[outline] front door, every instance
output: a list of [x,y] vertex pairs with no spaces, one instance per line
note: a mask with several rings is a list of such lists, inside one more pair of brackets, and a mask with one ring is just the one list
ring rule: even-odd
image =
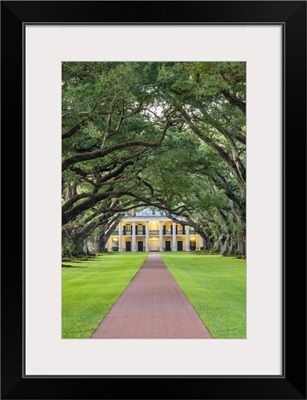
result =
[[159,241],[157,240],[151,239],[150,242],[150,251],[158,251]]
[[131,252],[131,241],[126,241],[126,252]]
[[177,251],[183,251],[183,241],[177,241]]
[[165,242],[166,248],[165,247],[166,251],[171,251],[171,241],[167,241]]
[[143,251],[143,241],[138,241],[138,251]]

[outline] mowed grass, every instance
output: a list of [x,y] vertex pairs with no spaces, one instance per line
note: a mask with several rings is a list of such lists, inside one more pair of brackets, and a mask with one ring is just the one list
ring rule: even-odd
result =
[[147,253],[130,253],[126,254],[117,254],[98,256],[85,261],[71,262],[63,262],[62,275],[62,338],[89,338],[116,301],[131,281],[140,268],[147,256]]
[[238,259],[231,257],[227,257],[211,255],[198,255],[190,253],[161,253],[162,258],[173,276],[214,338],[246,338],[246,260]]

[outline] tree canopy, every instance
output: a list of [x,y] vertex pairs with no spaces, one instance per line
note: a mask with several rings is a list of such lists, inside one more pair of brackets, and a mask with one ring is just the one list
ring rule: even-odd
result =
[[224,253],[245,254],[246,168],[246,67],[244,62],[64,62],[62,67],[62,204],[63,254],[76,254],[82,251],[84,240],[94,237],[102,251],[108,238],[125,212],[133,208],[150,205],[165,210],[172,219],[176,220],[176,216],[184,216],[187,224],[193,227],[203,237],[206,248]]

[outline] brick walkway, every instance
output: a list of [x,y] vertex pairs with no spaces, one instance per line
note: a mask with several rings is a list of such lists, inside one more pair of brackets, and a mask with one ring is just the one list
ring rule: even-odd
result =
[[210,334],[200,319],[192,306],[166,267],[159,254],[160,253],[150,253],[140,270],[98,327],[91,338],[211,338]]

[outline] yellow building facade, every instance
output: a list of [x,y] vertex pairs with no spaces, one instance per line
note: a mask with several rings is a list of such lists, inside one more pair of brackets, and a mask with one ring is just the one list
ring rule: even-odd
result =
[[133,211],[125,215],[107,242],[107,247],[108,251],[130,252],[148,251],[146,252],[154,251],[158,252],[171,251],[188,251],[199,250],[203,245],[203,238],[191,228],[174,222],[165,215],[164,211],[151,210],[150,208],[145,208],[144,210],[135,212]]

